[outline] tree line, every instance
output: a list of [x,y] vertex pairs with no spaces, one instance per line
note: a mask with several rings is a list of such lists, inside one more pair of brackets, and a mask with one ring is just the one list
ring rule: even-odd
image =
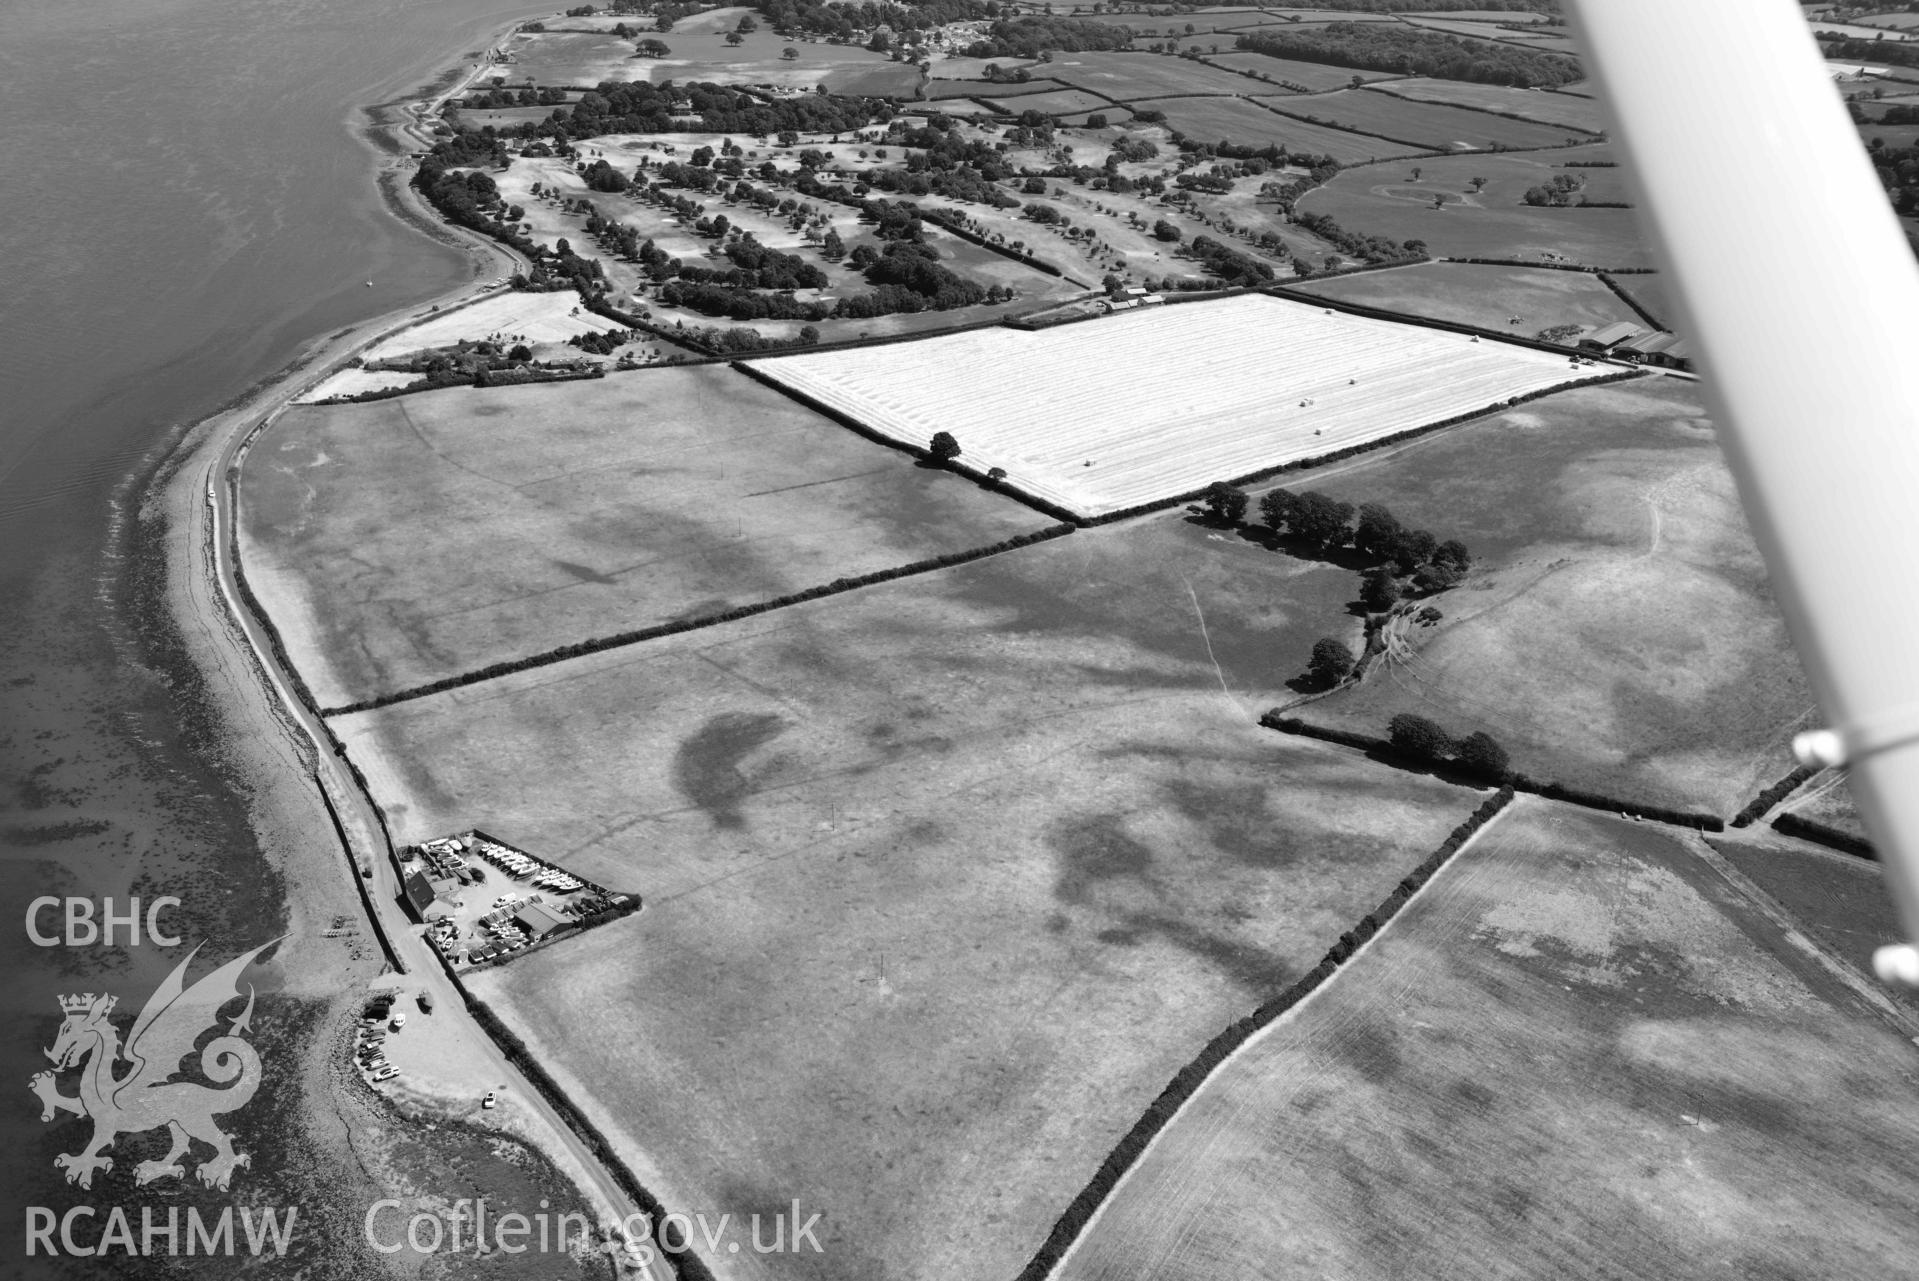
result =
[[1369,70],[1520,87],[1553,87],[1581,79],[1584,74],[1577,60],[1569,55],[1469,40],[1443,32],[1415,28],[1396,23],[1339,21],[1317,28],[1267,30],[1238,35],[1234,47],[1278,57]]

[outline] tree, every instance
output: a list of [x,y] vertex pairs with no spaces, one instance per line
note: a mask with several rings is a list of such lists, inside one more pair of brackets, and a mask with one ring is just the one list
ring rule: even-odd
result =
[[1208,518],[1221,525],[1236,526],[1243,520],[1249,498],[1243,491],[1219,480],[1208,487],[1202,498]]
[[1470,568],[1471,560],[1468,550],[1464,544],[1456,539],[1451,539],[1439,544],[1431,556],[1435,564],[1447,567],[1460,574],[1464,573]]
[[1348,536],[1348,528],[1354,513],[1353,505],[1335,500],[1317,490],[1300,494],[1288,521],[1294,533],[1309,543],[1324,550],[1345,544]]
[[1489,182],[1489,178],[1476,176],[1471,179],[1470,184],[1471,190],[1476,193],[1482,190]]
[[1459,763],[1476,773],[1495,781],[1503,782],[1510,776],[1510,760],[1507,752],[1493,737],[1483,731],[1476,731],[1458,744],[1457,752]]
[[935,461],[945,463],[961,455],[961,448],[956,440],[948,431],[938,431],[932,438],[930,444],[930,454]]
[[799,59],[799,52],[796,47],[788,46],[782,50],[781,59],[790,61]]
[[1089,114],[1084,127],[1090,129],[1099,129],[1107,127],[1108,119],[1103,113],[1096,113]]
[[1377,503],[1364,503],[1358,508],[1358,520],[1353,536],[1353,546],[1364,554],[1384,559],[1388,555],[1402,533],[1400,522],[1387,508]]
[[649,38],[638,42],[636,50],[640,56],[649,57],[667,57],[671,52],[670,47],[664,42],[656,38]]
[[1366,82],[1362,75],[1355,74],[1351,78],[1349,87],[1356,90],[1363,88]]
[[510,361],[523,363],[531,361],[533,357],[533,351],[526,344],[516,344],[509,350],[508,357]]
[[1325,637],[1317,641],[1312,650],[1307,671],[1308,679],[1318,688],[1330,688],[1346,678],[1354,666],[1354,658],[1348,646],[1337,638]]
[[726,43],[730,46],[737,46],[743,43],[745,36],[736,30],[727,33],[725,37]]
[[743,35],[755,32],[758,25],[754,16],[749,13],[740,18],[734,30]]
[[1432,558],[1436,551],[1437,540],[1430,532],[1422,530],[1403,532],[1390,549],[1390,554],[1398,571],[1403,574],[1409,574]]
[[1267,527],[1277,534],[1283,531],[1290,517],[1298,497],[1287,489],[1274,489],[1261,499],[1259,507],[1260,513]]
[[1389,740],[1394,748],[1417,760],[1434,763],[1442,761],[1451,753],[1453,745],[1448,735],[1435,723],[1428,719],[1413,713],[1399,713],[1393,717],[1389,725]]
[[1361,578],[1361,601],[1370,610],[1383,611],[1392,607],[1400,598],[1400,588],[1389,567],[1382,565],[1369,570]]
[[1043,195],[1046,190],[1046,184],[1043,178],[1035,176],[1026,178],[1021,187],[1023,194]]
[[825,234],[822,244],[822,255],[829,260],[836,261],[844,257],[846,250],[842,239],[836,230],[829,228]]
[[1178,242],[1183,234],[1177,226],[1165,220],[1156,220],[1153,229],[1153,233],[1156,238],[1164,242]]
[[1444,210],[1446,203],[1443,195],[1439,194],[1435,194],[1433,198],[1433,207],[1437,210]]

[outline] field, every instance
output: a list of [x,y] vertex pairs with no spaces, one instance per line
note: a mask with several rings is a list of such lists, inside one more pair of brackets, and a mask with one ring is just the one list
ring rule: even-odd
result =
[[925,97],[930,103],[953,98],[966,99],[985,96],[1004,98],[1063,91],[1066,87],[1055,80],[1036,78],[1027,82],[1017,84],[976,79],[938,79],[929,80],[925,88]]
[[1027,110],[1036,110],[1049,115],[1061,115],[1094,111],[1113,110],[1125,114],[1126,108],[1115,108],[1102,97],[1079,89],[1063,89],[1057,91],[1007,97],[1000,94],[982,94],[979,100],[994,104],[1010,114],[1017,115]]
[[1652,315],[1660,320],[1664,329],[1673,329],[1679,321],[1678,310],[1663,273],[1650,274],[1632,274],[1612,277],[1619,290]]
[[457,388],[368,404],[298,408],[287,413],[252,447],[243,476],[243,549],[247,571],[323,705],[337,705],[577,641],[774,597],[850,575],[996,542],[1048,523],[1032,511],[874,445],[723,366],[650,369],[589,382],[492,389]]
[[1237,94],[1247,92],[1250,83],[1246,77],[1186,59],[1138,53],[1085,52],[1057,54],[1047,70],[1050,77],[1126,102],[1147,98],[1213,93]]
[[1411,657],[1301,711],[1308,719],[1382,734],[1394,713],[1415,710],[1459,735],[1483,728],[1508,748],[1516,769],[1616,796],[1728,815],[1789,768],[1789,735],[1805,726],[1813,705],[1694,383],[1654,376],[1615,386],[1577,389],[1525,405],[1391,456],[1362,459],[1327,480],[1295,482],[1353,502],[1380,501],[1410,526],[1464,541],[1477,560],[1473,577],[1438,601],[1445,621],[1413,633]]
[[1781,812],[1790,812],[1805,820],[1818,823],[1865,840],[1868,836],[1843,776],[1830,773],[1810,781],[1786,800],[1781,807]]
[[1815,32],[1835,32],[1853,39],[1880,40],[1899,42],[1915,38],[1914,33],[1901,30],[1882,19],[1874,20],[1885,25],[1864,26],[1830,21],[1822,18],[1810,19],[1810,25]]
[[[1713,846],[1741,873],[1792,913],[1820,943],[1863,975],[1873,974],[1872,956],[1878,946],[1901,941],[1903,934],[1878,863],[1763,832],[1756,840],[1712,839]],[[1919,1001],[1919,994],[1889,987],[1888,994],[1903,996],[1911,1003]]]
[[1436,262],[1317,281],[1303,281],[1294,287],[1313,294],[1415,315],[1459,322],[1530,337],[1545,329],[1570,323],[1593,328],[1618,321],[1638,322],[1634,312],[1598,279],[1586,273]]
[[1520,115],[1552,125],[1595,133],[1604,132],[1607,127],[1602,104],[1593,99],[1562,94],[1524,90],[1501,86],[1425,78],[1408,78],[1384,82],[1378,86],[1380,91],[1424,103],[1442,104]]
[[463,339],[480,340],[496,334],[522,337],[528,343],[563,343],[567,337],[614,328],[611,322],[582,310],[579,295],[571,290],[559,292],[505,292],[469,306],[440,313],[365,351],[367,360],[385,359],[424,349],[450,346]]
[[[809,89],[821,85],[834,93],[914,97],[922,78],[917,69],[856,45],[834,45],[784,39],[765,27],[747,35],[738,47],[727,44],[723,35],[746,9],[734,8],[683,19],[673,30],[656,36],[672,50],[665,58],[642,58],[635,55],[635,42],[608,34],[518,34],[511,39],[514,63],[504,70],[510,87],[522,84],[590,86],[606,80],[768,84]],[[780,54],[789,46],[798,50],[799,58],[787,61]],[[715,16],[731,16],[730,22],[716,23]]]
[[[1400,173],[1368,168],[1345,172],[1301,199],[1304,211],[1333,216],[1343,228],[1394,238],[1425,240],[1435,256],[1558,259],[1599,267],[1647,267],[1655,265],[1649,240],[1639,232],[1633,209],[1533,207],[1521,203],[1524,192],[1564,172],[1586,176],[1590,198],[1600,199],[1612,184],[1624,185],[1614,169],[1563,169],[1566,162],[1613,158],[1608,145],[1525,155],[1508,154],[1423,157],[1421,187],[1406,191]],[[1460,199],[1442,211],[1432,208],[1432,195],[1438,191]],[[1469,181],[1482,175],[1490,180],[1485,190],[1471,195]]]
[[1251,723],[1351,589],[1351,574],[1295,561],[1171,517],[1079,534],[1019,552],[336,722],[405,841],[483,816],[486,829],[647,900],[646,912],[485,974],[474,984],[669,1203],[740,1217],[800,1198],[826,1253],[722,1258],[726,1276],[745,1278],[1011,1277],[1121,1133],[1208,1036],[1307,968],[1484,796],[1268,733]]
[[1275,57],[1255,52],[1233,51],[1207,56],[1210,62],[1238,71],[1255,71],[1277,80],[1305,86],[1309,90],[1328,90],[1349,87],[1355,75],[1368,81],[1386,78],[1390,73],[1367,71]]
[[1888,126],[1874,123],[1860,126],[1859,131],[1862,141],[1869,142],[1875,138],[1880,139],[1887,148],[1898,149],[1910,148],[1919,142],[1919,125]]
[[767,359],[757,370],[895,439],[923,445],[937,430],[952,432],[974,468],[1004,467],[1011,484],[1081,514],[1098,514],[1196,490],[1210,482],[1347,447],[1502,402],[1512,396],[1604,371],[1571,369],[1563,356],[1385,321],[1369,320],[1261,295],[1151,309],[1033,334],[995,328],[892,346]]
[[1432,103],[1413,103],[1381,91],[1347,89],[1284,105],[1284,109],[1312,116],[1330,125],[1420,144],[1432,150],[1489,150],[1495,147],[1526,148],[1558,146],[1571,136],[1564,127],[1507,119],[1490,113]]
[[[1329,155],[1342,164],[1420,154],[1421,148],[1312,124],[1271,111],[1241,98],[1163,98],[1144,105],[1163,112],[1168,125],[1192,138],[1212,142],[1223,140],[1254,146],[1278,144],[1294,152]],[[1280,95],[1273,95],[1274,102],[1297,100]]]
[[1902,1271],[1919,1250],[1919,1224],[1908,1211],[1919,1170],[1919,1114],[1910,1105],[1912,1046],[1789,942],[1676,837],[1643,827],[1523,800],[1442,871],[1427,893],[1313,999],[1229,1062],[1161,1136],[1057,1275],[1064,1281],[1149,1277],[1179,1281],[1235,1276],[1525,1279],[1812,1277],[1866,1281]]

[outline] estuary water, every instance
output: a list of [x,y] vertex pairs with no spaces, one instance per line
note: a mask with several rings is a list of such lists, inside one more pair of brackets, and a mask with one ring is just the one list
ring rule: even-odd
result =
[[23,1204],[113,1203],[132,1189],[123,1172],[89,1196],[65,1187],[50,1162],[79,1126],[44,1127],[26,1083],[59,1021],[58,993],[150,986],[178,957],[146,949],[34,946],[22,924],[31,898],[178,894],[190,900],[181,917],[210,960],[262,942],[284,908],[247,816],[244,782],[224,768],[169,628],[144,589],[156,557],[124,515],[156,461],[181,429],[286,364],[312,339],[458,286],[473,270],[469,259],[388,214],[374,184],[383,157],[364,141],[365,107],[401,98],[432,81],[530,5],[516,0],[5,0],[0,14],[0,406],[0,957],[9,981],[0,986],[0,1100],[1,1272],[20,1275]]

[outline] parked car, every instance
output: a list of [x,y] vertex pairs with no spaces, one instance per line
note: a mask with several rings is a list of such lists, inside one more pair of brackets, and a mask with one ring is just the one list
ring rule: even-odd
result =
[[397,1032],[404,1027],[406,1020],[406,1015],[403,1011],[394,1013],[389,1026],[392,1030]]
[[384,1081],[399,1075],[399,1068],[389,1065],[375,1072],[372,1079],[376,1081]]
[[497,1102],[497,1092],[489,1091],[483,1098],[481,1106],[485,1109],[490,1109],[496,1106]]

